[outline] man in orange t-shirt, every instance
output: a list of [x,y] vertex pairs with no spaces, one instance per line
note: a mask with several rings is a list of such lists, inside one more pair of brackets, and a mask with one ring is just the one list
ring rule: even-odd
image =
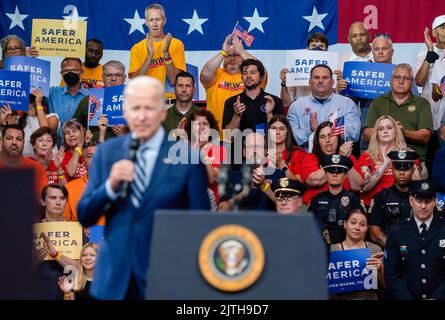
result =
[[[103,55],[103,49],[104,49],[102,41],[98,39],[89,39],[86,44],[85,60],[82,66],[83,70],[83,74],[81,78],[81,82],[83,86],[87,89],[92,88],[104,88],[103,75],[103,66],[99,63]],[[60,82],[60,86],[67,86],[63,78]]]
[[[130,57],[129,78],[141,75],[146,75],[154,77],[158,79],[164,84],[167,79],[171,86],[174,86],[175,79],[180,70],[186,71],[184,45],[179,39],[173,38],[169,32],[166,36],[163,29],[166,23],[165,9],[160,4],[150,4],[145,11],[145,21],[149,31],[145,38],[133,46],[130,51]],[[173,94],[166,95],[166,98],[174,98]]]
[[[222,121],[225,101],[234,96],[244,91],[244,84],[241,75],[240,66],[243,61],[247,59],[257,59],[245,50],[241,41],[237,36],[228,35],[225,40],[222,46],[222,50],[209,60],[202,68],[200,76],[200,80],[206,90],[207,110],[213,113],[218,123],[220,128],[222,128]],[[267,83],[267,72],[261,84],[261,88],[264,89]],[[223,68],[219,67],[223,62]],[[230,43],[233,37],[233,44]]]
[[[92,161],[94,153],[96,149],[96,143],[91,143],[84,148],[83,153],[83,163],[87,169],[87,173],[81,177],[68,182],[65,186],[68,191],[68,199],[67,204],[65,208],[64,214],[65,218],[69,221],[78,221],[77,209],[77,205],[81,198],[88,182],[88,170]],[[105,225],[105,216],[102,216],[98,221],[97,225]]]
[[23,156],[24,140],[24,130],[18,125],[8,125],[3,128],[2,133],[3,138],[2,143],[2,149],[0,161],[0,168],[29,169],[33,169],[35,176],[35,184],[36,200],[40,199],[40,195],[41,191],[48,183],[47,175],[45,170],[39,162],[25,157]]

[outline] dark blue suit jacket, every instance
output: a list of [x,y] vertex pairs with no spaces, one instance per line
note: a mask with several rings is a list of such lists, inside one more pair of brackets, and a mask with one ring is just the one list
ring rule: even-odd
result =
[[208,210],[210,206],[207,190],[207,173],[203,164],[172,164],[168,157],[169,148],[176,142],[167,141],[167,133],[160,149],[152,175],[140,208],[136,209],[131,202],[129,196],[125,199],[119,199],[114,202],[108,197],[105,186],[112,166],[115,162],[128,157],[131,136],[128,135],[108,140],[103,144],[97,147],[89,172],[89,181],[83,196],[78,205],[78,219],[85,228],[96,223],[101,215],[105,212],[106,218],[106,224],[104,240],[100,247],[94,274],[94,280],[91,291],[92,295],[100,299],[123,299],[127,291],[131,275],[134,275],[139,292],[144,293],[147,283],[147,274],[149,259],[154,211],[158,209],[185,209]]

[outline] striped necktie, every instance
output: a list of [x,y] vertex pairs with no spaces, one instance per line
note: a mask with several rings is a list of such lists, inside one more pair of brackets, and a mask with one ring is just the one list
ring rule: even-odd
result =
[[149,148],[145,146],[138,151],[135,167],[135,176],[133,181],[131,184],[131,193],[130,198],[133,204],[136,208],[140,208],[143,198],[144,192],[147,186],[147,174],[146,170],[147,166],[144,154]]

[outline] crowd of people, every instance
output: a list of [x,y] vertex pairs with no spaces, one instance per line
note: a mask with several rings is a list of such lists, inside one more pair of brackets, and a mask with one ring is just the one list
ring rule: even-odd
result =
[[[444,209],[437,200],[445,189],[445,102],[442,83],[445,75],[445,15],[437,16],[432,23],[432,41],[429,28],[424,29],[426,51],[419,54],[415,67],[405,63],[397,64],[392,73],[389,92],[374,99],[355,98],[342,93],[349,84],[343,78],[343,61],[392,63],[394,51],[392,38],[387,34],[377,35],[371,42],[369,29],[360,21],[350,25],[348,36],[352,52],[342,57],[337,71],[324,64],[311,68],[308,86],[286,86],[286,68],[280,71],[281,88],[280,97],[265,92],[269,78],[266,66],[244,48],[242,41],[235,35],[228,35],[223,41],[221,50],[201,67],[200,80],[186,71],[184,44],[170,34],[165,34],[166,12],[160,4],[150,4],[144,13],[148,30],[147,36],[131,48],[128,75],[134,85],[125,89],[126,104],[133,105],[123,112],[129,125],[109,125],[106,115],[101,115],[97,126],[89,126],[89,89],[109,87],[126,84],[127,72],[123,63],[115,60],[100,64],[104,48],[102,41],[93,38],[86,42],[85,62],[77,58],[65,57],[60,66],[61,86],[51,87],[48,98],[39,89],[31,92],[28,112],[15,112],[7,104],[0,109],[2,132],[0,168],[33,168],[35,175],[35,193],[44,210],[35,213],[34,222],[65,221],[80,222],[85,226],[122,224],[131,229],[119,214],[106,214],[115,203],[122,183],[141,179],[141,184],[129,188],[128,197],[136,210],[146,205],[141,194],[153,192],[155,182],[164,179],[171,181],[169,196],[158,201],[159,206],[147,210],[175,207],[179,209],[210,209],[215,212],[266,210],[284,214],[310,213],[319,224],[322,237],[331,251],[369,248],[371,252],[368,265],[378,270],[379,290],[335,295],[332,299],[445,299],[445,230]],[[40,290],[47,299],[89,299],[97,251],[101,252],[100,245],[89,242],[89,231],[85,227],[81,255],[77,260],[66,257],[55,249],[48,235],[43,234],[44,246],[35,252],[37,275]],[[147,276],[145,270],[133,270],[116,262],[116,270],[103,275],[103,265],[112,260],[111,252],[105,251],[96,276],[109,285],[95,291],[95,296],[101,298],[138,298],[145,283],[138,278]],[[170,156],[162,143],[165,135],[171,141],[186,144],[203,162],[194,169],[178,164],[176,173],[170,176],[158,167],[161,158]],[[164,84],[166,80],[174,87],[174,96],[162,93],[161,100],[174,98],[175,103],[165,112],[143,104],[157,99],[137,91],[144,86],[157,87],[143,76],[155,78]],[[2,39],[2,60],[18,55],[39,56],[35,47],[27,48],[23,40],[13,34]],[[129,142],[125,138],[129,132],[146,137],[149,150],[126,173]],[[122,241],[118,232],[108,232],[104,241],[122,248],[132,248],[151,236],[135,226],[134,239]],[[307,49],[327,51],[329,44],[326,35],[316,32],[308,38]],[[202,83],[206,92],[206,108],[198,107],[192,101],[197,80]],[[141,259],[146,268],[148,258],[135,251],[118,253],[121,260]],[[78,278],[68,281],[62,272],[67,265],[75,266]],[[343,118],[348,130],[336,132],[332,114]],[[129,277],[119,288],[112,288],[109,277]],[[184,182],[179,174],[191,172],[200,178]],[[146,119],[137,119],[138,106],[150,114]],[[421,95],[412,94],[414,85],[423,89]],[[152,216],[137,222],[152,225]],[[143,127],[146,122],[153,126],[147,133]],[[250,171],[246,182],[246,164]],[[181,205],[188,196],[187,206]]]

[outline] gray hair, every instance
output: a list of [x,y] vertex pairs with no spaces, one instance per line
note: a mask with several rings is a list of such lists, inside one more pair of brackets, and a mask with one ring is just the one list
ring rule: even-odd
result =
[[156,78],[148,76],[139,76],[130,80],[125,87],[123,94],[124,94],[124,107],[125,109],[126,102],[128,97],[133,94],[136,89],[140,89],[147,90],[148,88],[152,88],[158,90],[160,101],[161,108],[162,106],[163,108],[165,103],[164,98],[165,91],[164,89],[164,85]]
[[377,39],[383,39],[387,40],[389,44],[391,49],[393,48],[393,43],[391,39],[387,36],[383,35],[380,35],[375,37],[372,43],[372,47],[374,47],[374,44]]
[[23,39],[18,36],[14,34],[3,37],[0,41],[1,47],[3,55],[5,54],[7,46],[10,41],[14,39],[18,40],[20,42],[24,49],[26,49],[26,45]]
[[392,76],[396,76],[395,75],[396,70],[401,68],[403,69],[407,69],[409,71],[410,77],[414,77],[414,74],[413,69],[410,64],[404,63],[400,63],[402,64],[399,64],[393,69]]
[[105,72],[106,68],[109,67],[114,67],[120,69],[125,73],[125,66],[119,61],[115,60],[111,60],[109,61],[103,65],[103,72]]
[[164,18],[166,17],[165,13],[165,9],[164,8],[161,4],[156,3],[154,4],[150,4],[145,10],[145,19],[147,19],[148,13],[149,10],[152,9],[156,9],[161,10],[162,14]]

